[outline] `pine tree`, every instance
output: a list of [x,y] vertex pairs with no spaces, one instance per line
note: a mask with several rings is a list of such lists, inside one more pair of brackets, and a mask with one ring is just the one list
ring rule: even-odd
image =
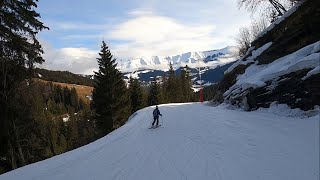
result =
[[30,72],[36,63],[41,63],[44,61],[41,56],[42,52],[42,49],[40,44],[36,37],[36,34],[46,28],[41,21],[37,19],[41,16],[35,10],[37,5],[35,0],[1,0],[0,3],[0,70],[0,150],[0,156],[11,161],[10,161],[12,169],[17,168],[17,164],[15,161],[15,154],[18,154],[20,159],[20,165],[25,165],[24,156],[23,152],[13,152],[17,149],[21,149],[20,140],[11,138],[12,134],[18,134],[19,129],[14,125],[20,123],[17,121],[24,121],[25,119],[20,119],[19,113],[17,105],[20,103],[14,105],[12,100],[17,92],[18,86],[31,74]]
[[77,112],[79,109],[79,98],[77,92],[75,88],[72,88],[70,92],[70,104]]
[[99,66],[99,71],[95,73],[94,77],[95,79],[95,83],[93,93],[93,97],[92,106],[95,111],[95,117],[98,126],[103,134],[105,134],[109,132],[123,124],[127,119],[129,115],[130,111],[130,104],[128,91],[124,82],[121,74],[116,68],[116,61],[113,57],[105,42],[103,40],[102,44],[99,58],[97,58]]
[[63,97],[64,103],[66,107],[70,106],[71,102],[71,92],[67,87],[66,85],[63,89]]
[[160,90],[162,97],[162,103],[168,103],[170,102],[167,96],[167,91],[166,93],[167,87],[168,86],[167,79],[168,79],[165,73],[161,76],[161,81],[162,83],[160,85]]
[[153,105],[157,105],[161,103],[162,103],[161,91],[160,86],[156,81],[155,79],[154,81],[152,81],[149,92],[148,100],[148,104],[149,106]]
[[87,104],[81,97],[79,100],[79,110],[83,110],[87,108],[88,105]]
[[57,85],[59,86],[55,86],[54,89],[53,97],[56,103],[64,102],[63,101],[63,91],[61,85]]
[[[91,121],[91,111],[87,105],[83,104],[84,110],[80,111],[77,115],[70,113],[70,118],[68,122],[63,122],[61,115],[67,113],[65,106],[65,102],[55,102],[55,85],[51,84],[33,82],[28,84],[24,82],[19,85],[14,96],[11,99],[11,104],[15,104],[14,111],[11,112],[17,120],[11,122],[12,128],[8,129],[10,135],[7,139],[9,143],[5,154],[1,154],[0,165],[0,174],[26,164],[33,163],[53,156],[86,144],[92,141],[97,137],[94,121]],[[74,144],[69,141],[72,138],[76,139]],[[76,136],[70,136],[74,131],[77,132]],[[52,93],[48,94],[47,90],[52,89]],[[76,126],[72,126],[74,122]]]
[[185,67],[181,69],[180,79],[181,101],[183,102],[187,102],[192,101],[193,97],[192,98],[193,94],[192,85],[190,74],[190,70],[187,65]]
[[130,78],[129,84],[130,83],[129,89],[131,101],[131,113],[133,113],[142,108],[143,108],[143,93],[139,80],[131,77]]
[[170,63],[169,67],[169,71],[168,78],[166,80],[165,86],[162,88],[166,89],[164,91],[167,103],[168,102],[180,102],[180,97],[179,90],[180,86],[178,81],[176,77],[175,76],[175,72],[171,63]]

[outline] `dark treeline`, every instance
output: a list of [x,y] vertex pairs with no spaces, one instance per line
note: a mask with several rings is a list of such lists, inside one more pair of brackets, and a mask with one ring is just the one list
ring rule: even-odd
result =
[[[93,80],[88,77],[85,77],[81,75],[74,74],[70,72],[66,71],[57,71],[42,69],[37,68],[34,70],[33,77],[38,78],[40,78],[47,81],[61,82],[63,83],[76,84],[89,86],[93,86]],[[43,77],[39,77],[39,75],[41,76]]]
[[222,103],[224,100],[223,94],[231,87],[235,80],[231,78],[231,77],[227,75],[228,76],[224,76],[224,80],[217,83],[203,88],[203,90],[204,100],[208,101],[209,100],[213,102],[220,103]]
[[[207,86],[203,88],[203,96],[205,101],[209,101],[215,99],[213,98],[217,98],[219,93],[218,92],[218,84],[212,84],[214,85]],[[219,98],[223,98],[222,97],[222,95],[220,94]],[[221,102],[222,99],[220,99]]]
[[44,59],[41,56],[43,52],[42,48],[36,36],[42,30],[49,29],[39,19],[41,15],[36,12],[37,0],[17,0],[13,1],[5,0],[0,2],[0,111],[0,173],[15,169],[24,165],[42,160],[67,151],[83,145],[96,139],[95,121],[91,119],[91,111],[88,105],[79,99],[75,89],[69,89],[40,82],[32,79],[35,65],[43,63]]
[[15,94],[11,99],[11,112],[14,119],[11,121],[13,128],[8,130],[9,135],[7,140],[10,142],[9,146],[1,146],[0,173],[8,171],[24,165],[39,161],[76,148],[89,143],[97,138],[94,121],[91,118],[91,111],[89,105],[84,103],[78,96],[74,88],[70,90],[66,87],[57,86],[49,83],[44,83],[37,81],[23,81],[18,86]]
[[174,70],[171,64],[170,65],[169,70],[167,76],[160,77],[162,81],[159,81],[156,79],[152,82],[149,88],[147,98],[148,96],[147,103],[149,105],[153,105],[166,103],[170,103],[189,102],[195,101],[195,95],[192,89],[192,84],[190,74],[190,70],[187,65],[183,68],[181,68],[181,70],[180,75],[176,75]]
[[134,78],[130,77],[129,84],[129,89],[132,108],[131,106],[131,114],[138,110],[144,107],[159,104],[170,103],[189,102],[196,101],[196,96],[192,89],[192,84],[190,74],[190,70],[187,66],[181,69],[181,72],[178,76],[173,69],[171,64],[168,74],[163,76],[160,78],[156,78],[152,81],[150,85],[146,87],[141,86],[139,80]]

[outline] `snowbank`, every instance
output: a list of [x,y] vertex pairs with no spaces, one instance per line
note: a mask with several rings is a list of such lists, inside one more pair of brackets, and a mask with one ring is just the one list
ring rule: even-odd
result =
[[293,109],[288,106],[289,105],[283,104],[279,104],[276,102],[272,102],[269,108],[260,108],[255,112],[263,112],[280,116],[288,117],[303,118],[307,118],[315,116],[316,117],[320,115],[320,107],[318,106],[315,107],[315,109],[307,111],[304,111],[298,108]]
[[[318,74],[320,73],[320,65],[317,66],[315,68],[308,72],[306,76],[302,78],[302,80],[306,80],[307,79],[313,75]],[[319,57],[319,62],[320,60],[320,55]],[[318,63],[320,64],[320,62]]]

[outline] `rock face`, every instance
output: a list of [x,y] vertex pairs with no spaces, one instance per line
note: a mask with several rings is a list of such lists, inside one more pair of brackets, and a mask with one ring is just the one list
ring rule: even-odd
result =
[[293,108],[299,108],[303,110],[308,110],[313,109],[315,105],[320,105],[320,81],[319,83],[320,78],[320,74],[315,74],[317,75],[312,76],[306,80],[301,80],[305,75],[308,70],[300,70],[295,72],[282,76],[277,81],[279,82],[277,86],[274,90],[271,91],[267,88],[272,86],[273,81],[268,81],[266,86],[261,88],[252,89],[246,96],[248,105],[251,108],[265,107],[269,107],[271,103],[276,101],[282,104],[287,104]]
[[320,64],[320,1],[316,0],[305,0],[298,4],[259,35],[257,39],[252,44],[252,48],[250,48],[244,57],[239,60],[225,72],[224,78],[219,85],[219,91],[223,93],[223,98],[216,98],[242,107],[247,110],[253,110],[262,107],[268,107],[271,103],[276,101],[280,103],[288,104],[291,108],[300,108],[304,110],[309,110],[320,104],[320,72],[319,68]]
[[[281,22],[273,27],[271,31],[268,32],[259,38],[256,39],[252,44],[253,47],[260,47],[265,44],[269,42],[273,42],[273,44],[260,56],[258,60],[260,64],[267,64],[278,58],[296,51],[305,46],[313,43],[320,40],[320,1],[316,0],[307,0],[298,7],[295,8],[291,11],[294,11],[290,16],[283,20],[279,19]],[[298,9],[295,11],[293,10]]]

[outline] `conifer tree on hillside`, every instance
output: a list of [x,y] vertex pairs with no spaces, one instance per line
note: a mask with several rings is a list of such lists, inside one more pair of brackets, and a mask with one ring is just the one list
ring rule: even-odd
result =
[[63,89],[63,99],[66,105],[66,107],[71,104],[71,91],[65,86]]
[[95,111],[95,117],[98,126],[103,134],[105,134],[109,132],[123,124],[127,119],[130,113],[130,103],[128,91],[122,77],[121,73],[116,68],[116,61],[113,57],[105,42],[103,40],[102,44],[99,58],[97,58],[99,66],[99,71],[95,73],[94,77],[95,79],[95,83],[93,93],[93,97],[92,106]]
[[[37,33],[47,28],[43,24],[39,19],[40,15],[34,10],[37,7],[36,0],[1,0],[0,3],[0,145],[0,153],[1,159],[11,159],[11,165],[12,169],[18,168],[17,166],[26,164],[25,155],[22,150],[18,135],[14,139],[11,134],[17,134],[18,129],[15,125],[20,121],[24,121],[21,116],[18,116],[19,110],[18,104],[14,104],[12,100],[16,93],[19,85],[28,77],[28,70],[32,69],[36,63],[41,63],[44,61],[41,56],[42,52],[42,49],[40,44],[36,37]],[[15,159],[14,161],[16,155],[18,155],[20,164],[16,164]],[[14,152],[17,148],[20,152]]]
[[161,91],[161,87],[160,86],[156,81],[155,79],[151,84],[150,87],[148,98],[148,105],[157,105],[161,103],[162,103]]
[[74,111],[78,111],[80,109],[79,106],[79,98],[75,88],[72,88],[70,92],[70,105],[76,110]]
[[191,89],[192,85],[190,74],[190,70],[188,66],[186,65],[185,67],[181,69],[180,80],[181,97],[182,102],[188,102],[193,100],[193,90]]
[[170,64],[168,78],[167,77],[166,83],[164,88],[165,88],[165,95],[168,102],[179,102],[180,97],[179,90],[179,82],[177,82],[177,80],[175,76],[175,72],[171,63]]
[[129,88],[131,103],[131,113],[133,113],[142,108],[143,108],[143,91],[139,81],[140,80],[130,77],[130,84]]

